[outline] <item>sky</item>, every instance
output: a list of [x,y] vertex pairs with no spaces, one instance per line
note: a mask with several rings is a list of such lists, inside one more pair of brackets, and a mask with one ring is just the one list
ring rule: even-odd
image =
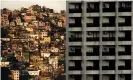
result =
[[29,7],[32,5],[39,4],[37,5],[44,6],[44,5],[48,8],[54,9],[56,12],[60,12],[60,10],[65,10],[66,8],[66,1],[64,0],[1,0],[1,8],[7,8],[12,10],[16,9],[20,9],[22,7],[28,8]]

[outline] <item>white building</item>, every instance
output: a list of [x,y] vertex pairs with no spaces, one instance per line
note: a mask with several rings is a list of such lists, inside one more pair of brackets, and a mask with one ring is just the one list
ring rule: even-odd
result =
[[0,62],[0,67],[5,67],[9,66],[9,62]]
[[58,56],[53,57],[49,58],[49,64],[51,64],[56,70],[58,67],[58,58],[59,60]]
[[19,70],[11,70],[11,72],[13,76],[13,80],[19,80]]
[[29,75],[31,75],[35,76],[40,74],[40,70],[36,71],[28,71]]
[[50,57],[50,53],[43,53],[42,51],[41,56],[45,58],[46,57]]

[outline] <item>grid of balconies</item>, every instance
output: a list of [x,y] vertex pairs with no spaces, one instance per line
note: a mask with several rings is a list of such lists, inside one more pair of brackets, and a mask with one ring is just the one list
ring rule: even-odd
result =
[[[73,2],[69,1],[68,7],[70,5],[69,9],[68,20],[68,33],[69,31],[68,40],[68,47],[74,51],[72,53],[71,50],[68,50],[69,58],[68,75],[69,73],[68,80],[84,80],[82,79],[89,80],[132,80],[132,61],[131,57],[132,51],[132,11],[132,6],[133,2],[129,1],[122,1],[114,2],[116,1],[104,2],[85,2],[86,6],[86,8],[83,7],[84,2]],[[87,57],[82,60],[83,53]],[[84,67],[82,66],[85,66],[86,71],[84,72],[83,73]],[[83,33],[87,33],[86,34],[84,39],[83,37],[84,37]],[[86,49],[86,53],[84,53],[84,49],[85,49]],[[84,75],[86,75],[86,78],[83,78]],[[85,15],[82,13],[86,11]],[[86,23],[87,24],[83,25],[85,21]],[[87,47],[84,48],[83,44]],[[85,40],[87,42],[83,42],[85,38]],[[85,60],[86,65],[85,63],[84,65],[84,60]]]

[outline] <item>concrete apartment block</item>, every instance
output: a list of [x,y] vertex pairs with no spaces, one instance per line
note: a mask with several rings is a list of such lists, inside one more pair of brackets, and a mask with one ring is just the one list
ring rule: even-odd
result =
[[95,1],[67,1],[67,28],[67,32],[66,36],[67,38],[66,57],[66,80],[133,80],[133,28],[133,1],[103,1],[97,1],[93,0]]

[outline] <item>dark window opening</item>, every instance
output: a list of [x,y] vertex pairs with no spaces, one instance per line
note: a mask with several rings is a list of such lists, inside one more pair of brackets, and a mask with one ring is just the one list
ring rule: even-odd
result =
[[80,60],[73,60],[75,64],[75,66],[69,66],[69,70],[82,70],[81,62],[83,61]]
[[125,67],[124,65],[122,66],[118,66],[118,70],[131,70],[131,60],[125,60]]
[[83,76],[79,75],[70,75],[70,80],[82,80],[81,77]]
[[102,70],[115,70],[115,61],[113,60],[111,60],[106,62],[109,62],[109,66],[102,66]]
[[88,5],[87,9],[87,13],[95,12],[99,12],[100,8],[99,10],[100,6],[99,8],[99,3],[95,2],[93,3],[87,3],[87,7]]
[[125,45],[124,48],[125,46],[125,51],[120,51],[119,50],[118,55],[131,55],[131,45]]
[[69,56],[82,56],[81,47],[79,46],[70,46],[69,50],[70,48],[69,52]]
[[70,32],[69,35],[70,33],[69,41],[72,42],[81,42],[82,40],[82,32],[78,31],[74,31],[76,32]]
[[124,33],[126,34],[124,36],[126,37],[119,37],[118,40],[121,41],[131,41],[131,31],[125,31]]
[[104,73],[104,76],[108,76],[110,78],[107,80],[115,80],[115,75],[111,74],[110,74],[105,75]]
[[114,56],[115,54],[115,47],[103,47],[102,54],[104,56]]
[[121,12],[131,12],[131,2],[121,2],[119,3],[119,7],[118,11]]
[[103,12],[115,12],[115,2],[104,2],[103,5]]
[[131,74],[120,74],[119,77],[119,79],[126,80],[131,80]]
[[115,41],[115,32],[113,31],[104,31],[103,34],[102,41]]
[[72,9],[69,8],[69,13],[82,13],[81,3],[71,3],[69,4],[74,6],[74,8]]
[[127,17],[123,17],[125,18],[125,22],[122,22],[118,24],[120,27],[127,26],[131,26],[131,16],[125,16]]
[[[91,17],[93,20],[93,23],[87,23],[87,27],[99,27],[100,26],[99,17]],[[89,17],[89,18],[90,18],[90,17]]]
[[89,41],[99,41],[99,33],[100,32],[96,31],[91,32],[93,31],[89,31],[87,32],[87,36],[86,40]]
[[102,26],[105,27],[115,27],[115,17],[108,17],[109,21],[109,23],[102,23]]
[[91,78],[89,77],[93,77],[93,80],[99,80],[99,75],[87,75],[87,80],[88,80]]
[[85,55],[90,56],[99,56],[99,52],[100,54],[99,50],[99,46],[89,46],[93,48],[93,51],[88,51],[87,49],[87,54]]
[[[82,17],[75,17],[74,20],[75,18],[75,23],[69,23],[69,27],[82,27],[81,18]],[[71,16],[71,18],[72,18],[72,17]]]
[[93,62],[93,66],[87,66],[86,69],[89,70],[99,70],[99,61],[97,60],[93,61],[91,62]]

